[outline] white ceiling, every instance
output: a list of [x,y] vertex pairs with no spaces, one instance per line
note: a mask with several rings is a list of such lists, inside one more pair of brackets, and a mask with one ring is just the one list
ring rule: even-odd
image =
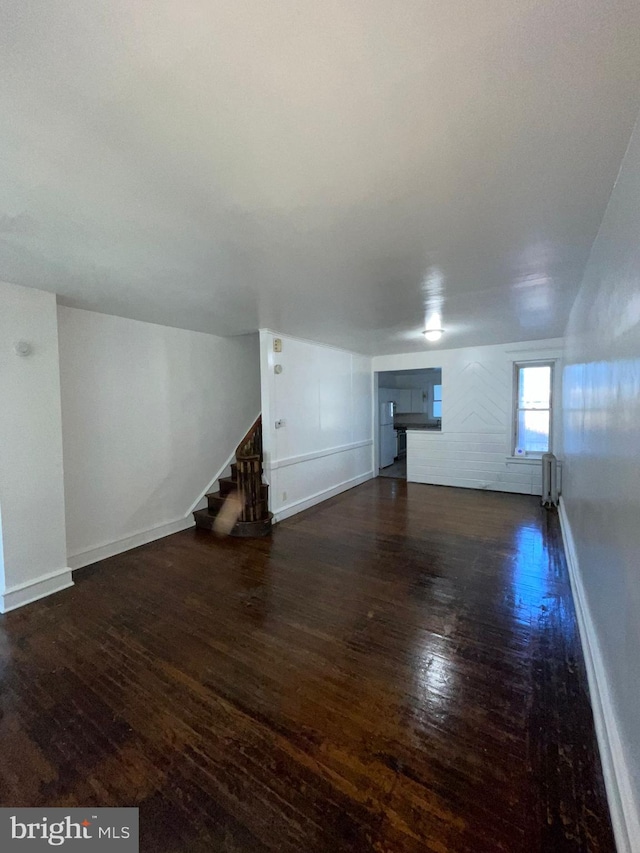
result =
[[258,0],[3,0],[0,12],[0,279],[55,291],[65,304],[223,335],[267,328],[377,354],[422,349],[426,309],[441,306],[445,347],[561,336],[640,104],[640,2],[632,0]]

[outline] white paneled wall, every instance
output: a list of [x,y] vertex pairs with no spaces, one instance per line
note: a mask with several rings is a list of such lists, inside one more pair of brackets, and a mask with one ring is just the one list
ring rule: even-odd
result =
[[[358,354],[262,330],[260,334],[263,430],[265,476],[269,483],[271,508],[278,521],[372,477],[372,382],[371,359]],[[277,337],[282,343],[282,352],[274,353],[274,341]],[[279,374],[274,371],[276,363],[283,369]],[[275,427],[276,420],[284,422],[280,428]]]
[[[379,371],[441,367],[443,391],[442,432],[407,432],[407,480],[415,482],[533,494],[541,494],[541,464],[539,460],[512,459],[513,397],[513,362],[538,359],[560,359],[562,354],[562,340],[555,340],[407,354],[380,356],[373,359],[373,370]],[[558,455],[560,436],[560,416],[555,413],[553,449]],[[556,383],[560,383],[561,371],[559,363],[556,372]],[[560,401],[559,388],[555,388],[554,400]]]
[[589,676],[589,686],[618,852],[640,851],[640,680],[637,673],[640,654],[640,242],[640,121],[639,117],[592,251],[566,332],[566,367],[564,377],[565,486],[560,513]]
[[540,460],[525,461],[521,460],[510,460],[505,457],[502,435],[480,434],[454,434],[446,435],[425,431],[407,432],[407,480],[416,482],[539,495],[542,490]]

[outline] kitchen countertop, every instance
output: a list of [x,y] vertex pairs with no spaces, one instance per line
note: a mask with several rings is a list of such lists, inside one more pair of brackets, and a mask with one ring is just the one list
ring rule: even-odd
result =
[[441,427],[436,426],[422,425],[397,425],[393,427],[397,430],[414,431],[442,431]]

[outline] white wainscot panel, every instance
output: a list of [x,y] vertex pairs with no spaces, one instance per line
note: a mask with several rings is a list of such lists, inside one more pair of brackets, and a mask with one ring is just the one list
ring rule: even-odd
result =
[[277,520],[281,520],[371,478],[373,474],[371,467],[371,450],[372,444],[370,440],[359,445],[313,458],[299,461],[283,460],[283,467],[277,467],[272,473],[272,507]]
[[407,480],[414,482],[541,495],[541,462],[537,460],[512,462],[505,457],[505,435],[485,436],[488,440],[482,443],[477,441],[468,442],[460,440],[460,435],[408,433]]
[[288,338],[283,340],[283,351],[276,357],[283,368],[282,373],[273,377],[273,399],[270,408],[273,420],[284,419],[285,425],[275,433],[275,448],[278,458],[309,453],[322,448],[328,448],[350,443],[353,439],[349,416],[351,403],[352,380],[351,375],[352,358],[350,353]]

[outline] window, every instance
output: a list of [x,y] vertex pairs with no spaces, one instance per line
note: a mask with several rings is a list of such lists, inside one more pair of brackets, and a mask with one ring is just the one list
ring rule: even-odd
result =
[[433,395],[432,418],[442,418],[442,384],[437,384],[433,386]]
[[551,428],[553,363],[515,364],[515,373],[514,456],[538,456],[551,450]]

